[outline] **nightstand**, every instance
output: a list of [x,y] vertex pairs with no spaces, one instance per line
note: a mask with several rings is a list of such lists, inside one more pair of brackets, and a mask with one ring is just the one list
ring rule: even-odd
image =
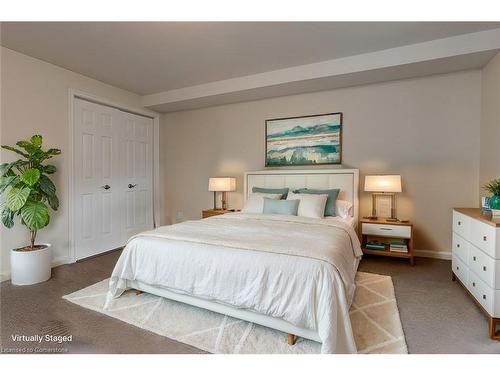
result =
[[235,210],[234,209],[230,210],[226,209],[227,210],[221,209],[207,209],[202,211],[202,218],[207,218],[213,216],[221,215],[226,213],[235,212]]
[[[382,218],[374,219],[363,219],[360,221],[361,233],[361,244],[363,253],[366,254],[392,257],[399,258],[409,259],[411,265],[414,265],[413,246],[413,224],[406,222],[405,223],[388,221]],[[383,249],[368,249],[366,245],[370,242],[376,244],[383,245]],[[402,245],[406,245],[408,252],[396,251],[397,244]],[[391,240],[397,243],[392,251],[390,244]]]

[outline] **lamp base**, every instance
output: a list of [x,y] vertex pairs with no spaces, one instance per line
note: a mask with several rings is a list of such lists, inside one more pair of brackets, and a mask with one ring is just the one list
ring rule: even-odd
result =
[[372,217],[382,216],[382,218],[389,219],[394,222],[397,221],[396,214],[396,197],[394,193],[376,192],[378,193],[372,193]]
[[225,192],[222,192],[222,200],[221,198],[222,204],[222,210],[226,210],[227,208],[227,192],[223,191]]

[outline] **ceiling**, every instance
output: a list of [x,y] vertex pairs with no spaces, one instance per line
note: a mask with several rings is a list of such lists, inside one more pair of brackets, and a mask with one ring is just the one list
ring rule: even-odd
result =
[[1,25],[1,44],[6,47],[141,95],[145,95],[307,64],[336,59],[500,27],[500,23],[461,22],[457,23],[442,22],[436,23],[408,22],[385,23],[381,22],[343,23],[338,22],[320,23],[303,22],[239,23],[232,22],[220,23],[128,22],[46,23],[8,22]]

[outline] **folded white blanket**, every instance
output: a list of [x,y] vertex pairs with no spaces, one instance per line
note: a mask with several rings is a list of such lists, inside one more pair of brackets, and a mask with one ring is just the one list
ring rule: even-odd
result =
[[[255,311],[287,320],[294,324],[317,331],[323,343],[322,352],[356,352],[348,312],[355,286],[354,281],[356,259],[362,255],[358,238],[352,227],[340,221],[287,216],[234,213],[162,227],[137,235],[130,239],[111,276],[108,302],[119,295],[126,287],[126,280],[136,280]],[[220,277],[223,273],[228,285],[221,285]],[[273,294],[259,288],[272,288]],[[192,259],[192,267],[186,266],[188,259]],[[248,259],[256,259],[254,264],[248,263]],[[284,257],[270,257],[273,253]],[[161,243],[164,250],[160,250]]]

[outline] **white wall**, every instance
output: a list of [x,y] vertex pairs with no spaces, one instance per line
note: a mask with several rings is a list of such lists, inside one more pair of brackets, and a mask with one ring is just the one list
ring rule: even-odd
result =
[[[163,223],[175,222],[179,219],[199,218],[203,209],[212,207],[212,194],[206,190],[209,176],[225,175],[238,177],[238,192],[228,194],[230,207],[242,207],[242,177],[244,171],[264,169],[265,137],[265,119],[343,111],[343,167],[360,168],[362,184],[364,174],[379,173],[402,174],[404,191],[399,197],[398,217],[412,219],[415,224],[416,248],[422,250],[451,251],[451,209],[460,206],[477,206],[479,167],[479,131],[481,87],[481,71],[468,71],[456,73],[320,92],[171,113],[162,115],[160,160],[163,185],[162,200]],[[371,209],[370,195],[362,193],[360,215],[368,215]]]
[[[480,154],[481,158],[481,179],[491,157],[480,148],[480,130],[490,144],[489,152],[498,152],[488,135],[498,122],[487,122],[492,126],[480,126],[481,102],[481,71],[469,71],[457,73],[256,101],[167,114],[162,115],[160,141],[161,203],[162,223],[176,222],[180,219],[199,218],[201,209],[212,207],[212,194],[207,191],[208,176],[229,175],[238,177],[238,192],[228,194],[231,207],[242,207],[242,175],[244,171],[264,169],[264,120],[271,118],[341,111],[344,115],[344,167],[360,168],[362,176],[372,173],[398,173],[403,175],[404,193],[399,196],[399,217],[414,220],[416,227],[416,248],[428,250],[450,251],[451,208],[458,206],[477,206]],[[61,203],[60,211],[53,214],[50,226],[39,233],[39,241],[53,242],[56,260],[66,262],[69,250],[68,223],[68,172],[69,168],[68,89],[74,88],[126,105],[140,107],[139,96],[13,51],[1,48],[1,117],[0,144],[12,144],[35,133],[44,135],[47,147],[61,147],[63,154],[53,161],[60,169],[54,177]],[[27,244],[27,231],[17,223],[13,230],[1,229],[0,272],[6,273],[9,268],[9,249]],[[482,93],[485,97],[485,85],[498,77],[499,55],[485,70]],[[361,216],[370,212],[369,194],[361,194]],[[486,91],[493,104],[498,98],[498,85]],[[487,114],[498,113],[499,104],[486,106]],[[14,159],[14,155],[1,151],[2,162]],[[486,108],[483,102],[483,119]]]
[[[137,95],[27,56],[2,47],[1,52],[1,118],[0,143],[12,145],[19,140],[26,139],[37,133],[43,135],[46,147],[54,147],[62,149],[62,155],[51,160],[60,170],[54,175],[54,181],[57,187],[60,201],[60,210],[53,214],[50,225],[39,232],[38,241],[53,243],[55,262],[65,262],[69,254],[68,175],[70,164],[70,155],[68,109],[68,94],[70,87],[129,106],[140,107],[140,97]],[[8,230],[2,227],[1,236],[0,272],[5,275],[9,269],[9,252],[11,248],[27,245],[28,239],[28,231],[17,222],[14,229]],[[2,150],[1,155],[2,162],[16,159],[14,154]]]
[[480,171],[480,196],[490,195],[490,192],[486,192],[481,188],[490,180],[496,178],[500,178],[500,52],[483,68],[482,77],[482,100],[481,123]]

